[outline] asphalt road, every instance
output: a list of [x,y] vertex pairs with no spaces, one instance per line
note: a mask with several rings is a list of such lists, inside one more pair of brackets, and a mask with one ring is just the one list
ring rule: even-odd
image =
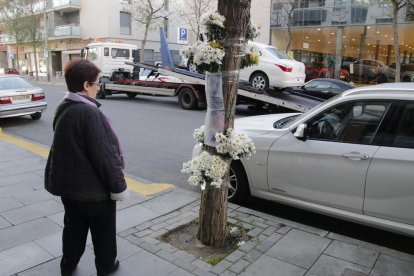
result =
[[[170,183],[183,188],[197,191],[199,187],[191,187],[186,180],[188,176],[180,173],[182,163],[189,160],[195,141],[192,137],[193,130],[203,124],[205,111],[187,111],[180,108],[175,97],[164,97],[138,96],[132,100],[123,95],[116,95],[100,101],[104,113],[111,118],[118,133],[124,149],[126,162],[126,173],[147,179],[155,183]],[[383,246],[400,251],[414,254],[414,239],[384,231],[313,213],[268,201],[252,198],[245,205],[246,207],[315,227],[341,234],[349,237]],[[49,147],[53,138],[52,123],[55,108],[64,96],[65,90],[64,86],[38,85],[44,88],[48,103],[48,108],[40,120],[34,121],[28,116],[16,118],[0,119],[0,126],[6,132]],[[254,115],[258,114],[243,107],[238,108],[237,113],[238,117]]]

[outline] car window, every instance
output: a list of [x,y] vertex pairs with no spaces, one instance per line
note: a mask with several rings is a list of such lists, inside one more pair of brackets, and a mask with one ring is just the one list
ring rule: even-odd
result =
[[306,88],[314,88],[318,87],[318,86],[320,82],[319,80],[313,80],[311,81],[310,81],[303,86]]
[[406,104],[401,114],[400,120],[397,121],[398,125],[396,131],[393,141],[390,145],[396,147],[410,148],[414,148],[414,103]]
[[339,87],[333,83],[332,82],[324,81],[319,81],[317,85],[316,84],[315,88],[323,89],[334,88],[338,89]]
[[266,49],[274,56],[278,58],[279,59],[287,59],[291,60],[293,59],[286,54],[273,47],[267,47]]
[[339,105],[327,110],[308,123],[308,133],[309,139],[324,140],[348,143],[367,144],[371,144],[377,132],[381,122],[390,104],[387,102],[352,102],[340,105]]
[[20,77],[13,77],[9,78],[0,78],[0,90],[18,89],[27,88],[33,88],[34,86]]

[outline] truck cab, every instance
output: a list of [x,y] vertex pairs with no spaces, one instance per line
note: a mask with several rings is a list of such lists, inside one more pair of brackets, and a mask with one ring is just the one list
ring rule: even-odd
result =
[[137,54],[138,48],[136,45],[120,43],[110,42],[96,42],[87,45],[81,52],[81,57],[89,60],[94,63],[97,67],[101,69],[100,79],[114,80],[127,77],[133,75],[133,66],[125,64],[125,62],[133,62],[134,58]]

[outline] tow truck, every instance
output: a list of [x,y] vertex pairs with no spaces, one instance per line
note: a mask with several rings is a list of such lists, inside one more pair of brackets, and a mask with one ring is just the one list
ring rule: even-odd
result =
[[[178,102],[183,109],[202,109],[206,108],[205,88],[205,75],[199,73],[175,67],[173,63],[167,41],[164,34],[163,28],[160,28],[161,57],[162,61],[160,67],[137,62],[132,56],[124,54],[129,59],[124,61],[125,66],[116,69],[112,69],[111,73],[105,72],[100,76],[100,91],[97,96],[99,98],[104,98],[109,95],[116,94],[125,94],[131,98],[142,95],[178,96]],[[266,106],[272,110],[288,109],[303,112],[317,105],[324,100],[304,94],[294,93],[290,90],[275,90],[269,89],[265,91],[253,87],[250,83],[240,82],[238,92],[237,103],[243,103],[252,104],[258,106]],[[99,62],[104,58],[105,53],[114,52],[112,49],[105,49],[105,45],[90,45],[81,51],[82,58],[88,58],[99,66]],[[158,81],[159,75],[170,76],[179,79],[179,82]],[[147,69],[148,75],[141,79],[137,73],[137,68]],[[91,47],[100,47],[103,49],[93,50],[94,58],[90,59]],[[137,55],[137,51],[136,46],[130,44],[130,49],[133,54]],[[116,55],[112,60],[118,58]]]

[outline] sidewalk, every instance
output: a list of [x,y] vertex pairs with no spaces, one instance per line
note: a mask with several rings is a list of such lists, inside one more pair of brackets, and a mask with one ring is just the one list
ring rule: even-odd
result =
[[[176,188],[150,196],[145,196],[132,192],[128,200],[117,203],[117,223],[118,257],[121,263],[119,270],[112,275],[177,275],[250,275],[271,276],[309,275],[324,276],[328,275],[347,276],[380,275],[414,275],[414,256],[301,224],[265,214],[229,203],[229,221],[234,222],[238,221],[251,230],[248,234],[253,238],[214,267],[209,264],[189,254],[160,241],[155,238],[187,222],[194,220],[198,215],[199,195],[186,190]],[[59,198],[48,194],[43,187],[43,177],[45,158],[13,145],[0,139],[0,275],[60,275],[59,265],[61,254],[61,240],[63,217],[63,208]],[[75,272],[76,276],[95,275],[93,248],[89,236],[87,248]]]

